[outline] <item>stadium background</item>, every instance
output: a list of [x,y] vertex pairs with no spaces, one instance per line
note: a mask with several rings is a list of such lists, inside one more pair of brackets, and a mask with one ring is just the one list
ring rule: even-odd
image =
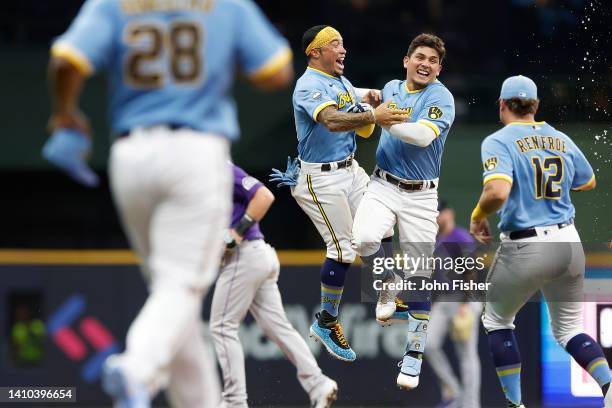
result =
[[[496,99],[501,81],[510,74],[526,74],[537,82],[542,102],[538,120],[546,120],[572,136],[596,168],[598,190],[573,196],[578,212],[576,222],[584,242],[597,249],[595,266],[610,268],[602,244],[612,238],[609,191],[612,174],[610,159],[612,70],[611,11],[609,2],[581,0],[505,0],[501,1],[403,0],[329,0],[280,2],[272,0],[258,0],[260,6],[294,47],[296,75],[302,73],[306,62],[299,45],[304,29],[316,24],[332,24],[342,32],[348,53],[345,74],[358,87],[382,87],[389,79],[405,77],[401,61],[411,38],[423,31],[435,32],[446,41],[447,58],[440,78],[456,96],[457,117],[446,144],[439,192],[456,208],[458,223],[465,224],[480,190],[480,141],[498,127]],[[110,199],[105,170],[109,142],[103,77],[94,77],[88,84],[82,99],[83,110],[89,115],[95,132],[93,163],[104,183],[92,191],[75,184],[41,160],[40,149],[46,137],[45,126],[49,111],[45,77],[50,39],[64,31],[80,7],[81,0],[54,2],[24,0],[0,5],[0,75],[2,79],[0,157],[0,350],[0,385],[22,385],[52,379],[61,371],[64,380],[77,381],[88,404],[103,403],[98,388],[79,379],[82,360],[70,360],[47,335],[45,356],[38,367],[22,367],[13,360],[9,338],[17,303],[30,304],[30,315],[45,320],[75,293],[87,299],[83,316],[93,315],[107,326],[120,345],[128,325],[144,298],[144,287],[128,252],[19,252],[14,249],[42,249],[111,250],[128,248]],[[284,168],[287,156],[297,154],[290,91],[266,96],[240,80],[234,90],[238,102],[243,138],[232,148],[235,162],[264,181],[271,167]],[[401,394],[392,389],[396,357],[384,352],[383,340],[364,362],[350,369],[321,355],[322,367],[341,380],[341,404],[434,405],[438,393],[428,369],[418,394]],[[301,404],[305,403],[288,363],[266,348],[262,356],[253,351],[248,360],[250,394],[255,404]],[[313,226],[285,190],[272,189],[278,199],[262,225],[269,241],[279,250],[321,250],[322,244]],[[321,252],[282,252],[283,270],[280,283],[291,310],[298,325],[308,320],[317,300],[315,277]],[[527,403],[540,404],[540,351],[532,334],[521,338],[529,381],[524,384]],[[483,348],[483,406],[501,406],[501,396],[486,352]],[[357,158],[367,171],[371,171],[378,136],[359,141]],[[537,333],[539,320],[537,307],[518,318],[525,332]],[[355,313],[371,313],[371,308],[359,308],[358,297],[353,296]],[[312,292],[300,293],[298,287],[312,287]],[[255,333],[251,344],[259,344]]]

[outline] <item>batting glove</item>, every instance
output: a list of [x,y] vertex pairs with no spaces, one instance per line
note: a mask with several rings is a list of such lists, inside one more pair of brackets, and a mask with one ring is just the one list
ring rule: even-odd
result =
[[374,109],[370,104],[364,103],[355,103],[357,104],[350,105],[347,111],[347,112],[352,113],[360,113],[369,111],[373,111]]
[[292,160],[289,156],[287,162],[287,168],[285,172],[283,172],[277,169],[273,168],[272,172],[269,176],[269,181],[273,183],[278,183],[277,188],[285,186],[295,186],[297,183],[297,179],[299,175],[300,170],[299,165],[299,161],[297,157]]
[[66,173],[73,179],[79,183],[88,187],[96,187],[99,183],[99,179],[95,172],[85,163],[85,159],[91,151],[91,141],[87,136],[80,132],[73,129],[63,128],[57,128],[52,134],[43,147],[42,152],[42,157]]

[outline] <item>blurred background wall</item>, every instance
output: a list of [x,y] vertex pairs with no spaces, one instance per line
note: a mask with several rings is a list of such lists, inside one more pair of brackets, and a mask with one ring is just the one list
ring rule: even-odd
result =
[[[296,72],[301,75],[306,63],[301,48],[301,34],[314,24],[332,24],[342,32],[348,52],[345,74],[356,86],[381,88],[388,80],[405,77],[401,62],[411,38],[423,31],[434,32],[446,40],[447,56],[440,78],[454,94],[458,115],[446,143],[439,193],[455,206],[459,222],[467,223],[469,212],[480,191],[480,141],[499,127],[496,102],[501,82],[509,75],[524,74],[537,81],[542,102],[538,120],[545,120],[569,134],[584,151],[596,170],[599,188],[594,192],[573,195],[579,212],[576,222],[584,241],[609,241],[611,228],[609,185],[612,178],[610,156],[612,69],[611,16],[610,2],[579,0],[503,0],[497,1],[419,0],[326,0],[281,2],[274,0],[256,1],[294,47]],[[49,111],[46,77],[48,50],[51,39],[64,31],[80,7],[82,0],[54,2],[24,0],[3,4],[0,19],[0,77],[2,82],[0,156],[0,229],[0,247],[83,248],[121,248],[127,246],[115,214],[106,182],[97,190],[88,190],[72,183],[42,160],[39,151],[47,135],[45,127]],[[233,148],[233,160],[264,181],[271,167],[284,168],[287,155],[296,156],[296,142],[291,103],[291,91],[268,96],[255,91],[243,80],[234,89],[239,107],[243,137]],[[278,200],[263,224],[269,240],[278,248],[320,248],[321,242],[316,231],[285,189],[276,191]],[[88,83],[83,98],[84,111],[90,116],[95,134],[93,165],[104,179],[109,144],[104,77],[95,77]],[[368,172],[373,169],[377,135],[359,142],[357,157]]]

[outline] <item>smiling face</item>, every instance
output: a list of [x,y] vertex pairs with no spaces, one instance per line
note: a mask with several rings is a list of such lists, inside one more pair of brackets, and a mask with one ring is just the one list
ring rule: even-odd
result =
[[347,52],[343,45],[343,41],[341,37],[340,39],[333,39],[330,43],[322,47],[314,49],[311,53],[311,65],[316,68],[330,75],[341,77],[344,71],[344,62]]
[[408,88],[411,90],[421,89],[436,80],[440,73],[442,68],[438,52],[433,48],[425,46],[419,46],[411,54],[404,57],[404,67],[407,71],[406,79]]

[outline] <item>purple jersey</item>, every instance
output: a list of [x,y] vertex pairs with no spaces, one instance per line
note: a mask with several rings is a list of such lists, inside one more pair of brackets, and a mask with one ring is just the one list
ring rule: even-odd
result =
[[[249,203],[259,188],[264,186],[261,182],[255,178],[247,174],[244,170],[237,166],[233,165],[234,186],[233,191],[233,206],[231,227],[234,229],[244,214]],[[256,223],[246,231],[243,238],[246,240],[250,240],[263,239],[264,237],[259,227],[259,223]]]
[[[449,257],[454,259],[462,257],[470,257],[477,248],[475,241],[466,229],[457,226],[448,234],[444,236],[440,235],[437,237],[435,254],[436,257],[443,258]],[[438,291],[432,295],[435,301],[466,301],[467,299],[465,294],[459,291],[450,291],[448,292]],[[459,277],[459,275],[455,275],[455,271],[450,270],[436,269],[433,275],[433,279],[440,283],[450,283],[450,281]]]

